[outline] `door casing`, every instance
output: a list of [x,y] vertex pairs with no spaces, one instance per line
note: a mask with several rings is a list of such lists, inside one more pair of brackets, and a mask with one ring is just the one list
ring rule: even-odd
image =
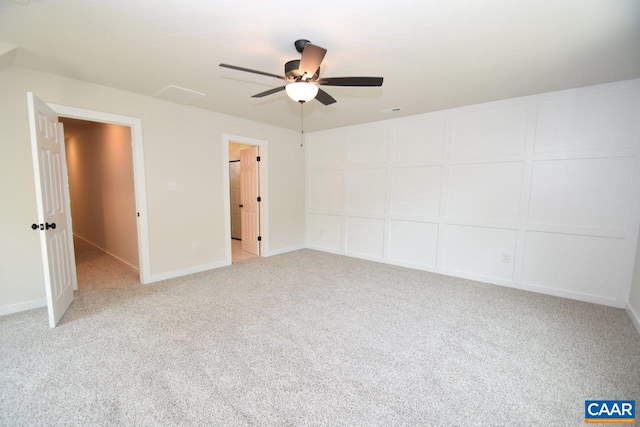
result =
[[134,182],[136,205],[136,210],[138,214],[137,222],[138,246],[140,281],[143,285],[151,282],[150,254],[149,247],[147,201],[143,145],[142,122],[141,118],[136,118],[57,104],[47,103],[59,116],[91,121],[115,124],[130,127],[131,131],[133,155]]

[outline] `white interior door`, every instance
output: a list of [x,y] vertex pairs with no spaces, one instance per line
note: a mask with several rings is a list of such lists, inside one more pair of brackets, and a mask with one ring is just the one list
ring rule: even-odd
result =
[[258,199],[260,196],[259,190],[258,147],[252,147],[240,151],[240,178],[241,200],[241,223],[242,249],[256,255],[260,255],[260,242],[258,239],[260,235],[260,209]]
[[241,228],[241,211],[240,204],[241,206],[240,185],[240,161],[231,161],[229,165],[230,201],[231,237],[235,239],[242,239]]
[[71,223],[69,189],[65,153],[63,128],[55,112],[30,92],[26,94],[28,99],[30,127],[38,214],[38,223],[34,229],[40,233],[45,285],[50,327],[55,327],[74,299],[73,290],[77,288],[77,282]]

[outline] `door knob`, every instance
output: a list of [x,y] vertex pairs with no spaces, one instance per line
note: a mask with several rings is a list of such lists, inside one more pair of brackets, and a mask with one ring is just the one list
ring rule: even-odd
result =
[[55,229],[56,228],[56,224],[54,223],[48,224],[50,223],[46,223],[46,228],[47,230],[51,228],[51,229]]
[[31,228],[34,230],[39,230],[37,229],[44,230],[44,225],[42,224],[35,224],[35,223],[31,225]]
[[238,206],[241,208],[243,208],[243,205],[241,204]]

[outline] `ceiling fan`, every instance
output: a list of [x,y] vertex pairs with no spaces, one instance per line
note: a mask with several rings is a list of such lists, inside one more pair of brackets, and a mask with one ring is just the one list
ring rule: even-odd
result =
[[295,101],[303,103],[315,98],[324,105],[329,105],[337,102],[334,98],[319,87],[319,85],[330,86],[373,87],[382,86],[383,77],[346,77],[320,78],[320,65],[327,51],[323,48],[315,45],[304,39],[295,41],[295,48],[301,55],[301,59],[289,61],[284,66],[285,72],[284,76],[227,64],[218,64],[222,67],[262,75],[273,77],[286,81],[286,85],[265,91],[251,96],[255,98],[261,98],[285,90],[288,96]]

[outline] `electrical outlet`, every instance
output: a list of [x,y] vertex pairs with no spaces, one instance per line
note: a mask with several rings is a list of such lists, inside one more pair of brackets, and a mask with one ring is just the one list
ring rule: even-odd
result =
[[192,248],[192,249],[194,252],[198,251],[199,248],[198,243],[193,243]]
[[503,254],[501,259],[503,263],[510,263],[510,255],[508,254]]

